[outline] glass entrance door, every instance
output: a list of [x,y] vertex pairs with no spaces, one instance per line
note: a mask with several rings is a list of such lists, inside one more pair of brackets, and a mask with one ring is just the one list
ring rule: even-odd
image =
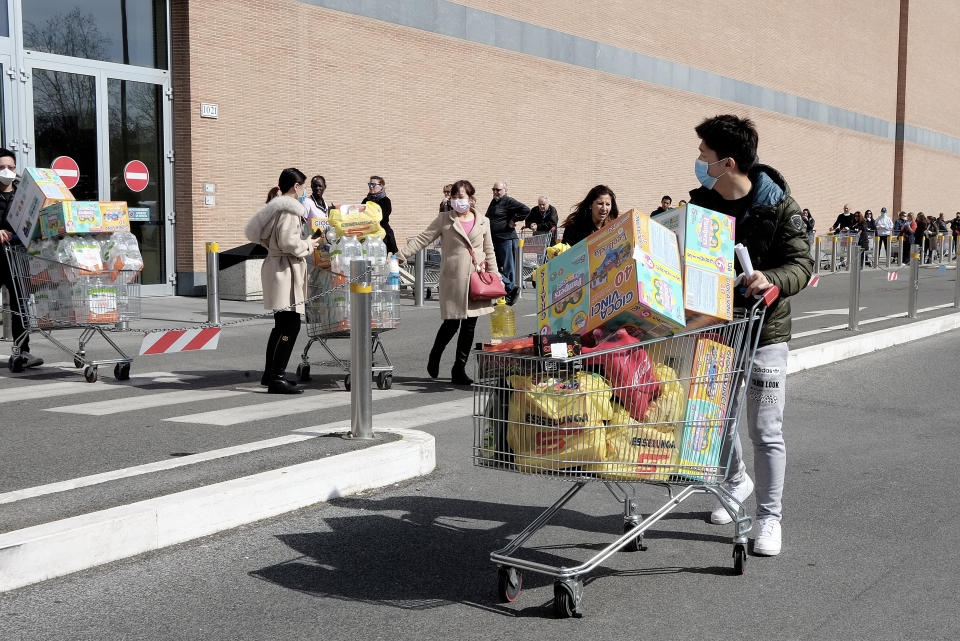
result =
[[143,284],[155,284],[166,283],[166,245],[164,215],[164,177],[163,102],[162,87],[156,84],[109,78],[107,82],[107,106],[109,118],[110,199],[126,201],[132,214],[131,229],[137,238],[144,258],[144,268],[141,278]]
[[39,167],[50,167],[55,159],[61,156],[70,156],[79,168],[79,181],[70,189],[77,200],[100,200],[97,114],[96,77],[91,75],[35,68],[32,73],[32,102],[34,154],[32,165]]
[[124,78],[108,68],[49,65],[37,65],[28,70],[27,95],[28,138],[33,141],[33,150],[27,154],[29,166],[48,167],[60,156],[71,156],[79,168],[78,182],[71,190],[77,200],[126,200],[131,216],[131,230],[138,239],[145,263],[141,278],[144,294],[160,295],[172,293],[172,234],[168,225],[168,177],[167,161],[170,138],[167,131],[168,107],[163,84],[141,80],[133,73]]

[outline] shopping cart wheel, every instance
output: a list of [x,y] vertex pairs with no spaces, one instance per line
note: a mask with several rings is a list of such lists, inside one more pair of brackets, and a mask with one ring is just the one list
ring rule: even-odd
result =
[[8,366],[9,370],[13,373],[19,373],[24,371],[26,362],[26,358],[21,356],[15,356],[11,355],[8,361]]
[[427,300],[431,300],[433,295],[432,288],[426,288],[424,294],[425,299]]
[[559,581],[554,582],[554,612],[560,618],[582,618],[581,602],[583,585],[581,581],[577,580]]
[[350,391],[351,389],[351,378],[350,374],[347,374],[344,378],[344,386],[346,391]]
[[[642,533],[628,542],[625,548],[630,551],[646,551],[648,547],[644,545],[644,538]],[[625,534],[634,528],[636,524],[628,522],[624,522],[624,532]]]
[[93,383],[97,381],[98,377],[98,372],[96,367],[91,366],[87,366],[84,370],[84,377],[88,383]]
[[392,375],[388,372],[378,372],[376,380],[378,389],[385,390],[392,388]]
[[84,367],[84,363],[80,358],[75,356],[74,360],[73,361],[75,368],[80,369]]
[[747,552],[745,544],[735,544],[733,552],[734,566],[734,574],[739,575],[743,575],[745,572],[745,568],[747,561]]
[[311,381],[311,369],[309,364],[300,363],[296,369],[298,380],[301,382],[307,382]]
[[522,588],[522,571],[512,567],[506,568],[502,567],[498,569],[498,597],[501,602],[513,603],[518,597]]
[[130,363],[116,363],[114,370],[114,376],[116,380],[120,381],[124,381],[130,379]]

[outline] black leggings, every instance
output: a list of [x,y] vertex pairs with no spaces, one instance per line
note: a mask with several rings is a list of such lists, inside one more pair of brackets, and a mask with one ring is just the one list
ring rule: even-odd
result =
[[275,323],[268,340],[266,351],[264,372],[267,377],[283,377],[294,347],[295,342],[301,326],[301,318],[299,313],[295,311],[276,311],[274,315]]
[[462,372],[466,365],[473,342],[478,317],[470,317],[462,319],[445,319],[439,329],[436,336],[431,356],[439,360],[446,346],[459,331],[454,363],[454,370]]

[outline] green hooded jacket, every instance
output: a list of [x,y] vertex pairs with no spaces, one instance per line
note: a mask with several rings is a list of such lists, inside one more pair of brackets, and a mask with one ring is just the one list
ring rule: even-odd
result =
[[[771,167],[757,164],[747,173],[752,183],[753,202],[747,214],[736,223],[736,242],[741,243],[748,249],[754,269],[762,271],[769,281],[780,289],[780,297],[767,311],[759,339],[760,346],[789,341],[791,337],[791,313],[789,297],[796,295],[808,284],[813,267],[808,238],[800,207],[790,194],[789,187],[781,174]],[[725,208],[723,198],[715,190],[701,187],[690,192],[690,203],[720,212]],[[737,262],[737,273],[742,270]],[[747,304],[742,300],[737,304]]]

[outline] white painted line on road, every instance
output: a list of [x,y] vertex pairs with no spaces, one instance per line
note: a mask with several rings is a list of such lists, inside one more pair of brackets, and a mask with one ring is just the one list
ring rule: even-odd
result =
[[137,380],[138,384],[150,383],[170,383],[185,384],[190,381],[202,378],[196,375],[157,371],[158,372],[134,373],[130,373],[130,380]]
[[0,495],[0,504],[5,504],[46,495],[160,471],[164,471],[198,463],[303,441],[315,438],[317,434],[306,435],[292,434],[276,438],[254,442],[146,464],[48,484],[9,492]]
[[187,390],[153,394],[147,394],[111,400],[48,408],[45,411],[100,416],[129,411],[136,411],[153,408],[214,399],[220,399],[247,394],[248,392],[213,389],[211,390]]
[[833,363],[916,340],[938,335],[943,332],[960,328],[960,313],[934,318],[880,331],[871,332],[790,351],[788,362],[788,375],[823,365]]
[[[242,423],[346,406],[350,405],[350,394],[342,392],[323,392],[319,394],[305,395],[283,400],[180,416],[164,419],[171,422],[205,424],[221,426],[228,426]],[[392,389],[375,392],[374,402],[383,399],[390,399],[414,393],[413,390]]]
[[201,537],[321,502],[431,473],[436,465],[435,438],[419,431],[389,429],[401,436],[400,440],[126,505],[0,534],[0,592],[13,589],[94,566]]
[[[473,401],[472,397],[378,414],[373,414],[373,427],[375,431],[387,428],[391,429],[395,428],[399,429],[418,428],[422,426],[447,420],[472,415],[473,411]],[[349,431],[351,427],[350,419],[311,427],[292,430],[296,433],[313,434],[327,433],[331,431]]]
[[[842,324],[818,329],[792,333],[792,338],[799,338],[848,328],[848,324]],[[859,325],[864,325],[899,318],[905,318],[906,312],[859,321]],[[921,309],[918,309],[918,313],[922,313],[952,307],[952,303],[948,303]]]
[[94,389],[102,391],[103,387],[93,388],[91,383],[81,382],[58,382],[52,383],[29,385],[0,389],[0,403],[48,398],[55,399],[60,396],[84,393],[88,393]]

